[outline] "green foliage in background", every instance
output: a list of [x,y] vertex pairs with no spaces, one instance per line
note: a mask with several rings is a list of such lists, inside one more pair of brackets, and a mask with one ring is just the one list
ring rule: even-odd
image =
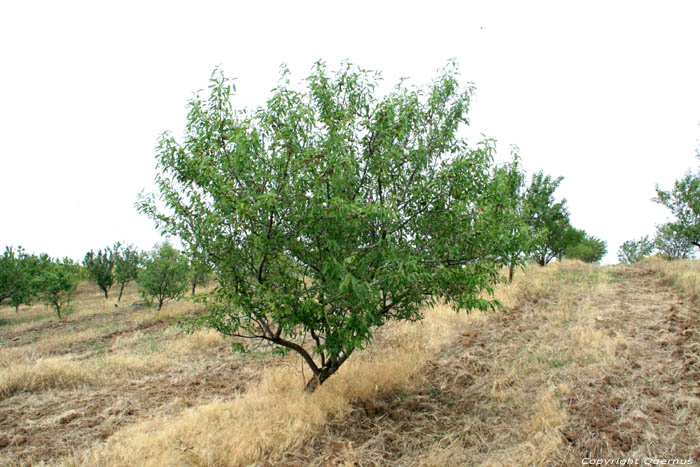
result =
[[654,245],[647,235],[637,240],[628,240],[623,243],[618,250],[618,258],[621,263],[630,264],[636,263],[651,255],[654,249]]
[[588,235],[585,231],[576,229],[578,233],[577,236],[580,240],[572,243],[565,248],[563,255],[565,258],[576,259],[589,263],[599,263],[606,254],[607,252],[607,242],[596,237]]
[[114,265],[114,279],[120,286],[120,290],[118,298],[118,302],[120,302],[125,286],[129,283],[137,280],[142,256],[141,252],[135,247],[131,245],[123,245],[117,241],[112,249]]
[[694,257],[694,245],[689,242],[686,237],[679,232],[675,223],[667,223],[657,227],[657,231],[654,240],[654,246],[659,254],[669,260],[684,259],[688,259]]
[[115,279],[113,270],[114,268],[114,256],[109,247],[104,250],[98,250],[97,253],[91,250],[84,256],[83,265],[88,272],[90,280],[96,283],[103,292],[107,300],[108,296],[108,290],[113,284]]
[[40,256],[40,274],[36,277],[35,284],[36,289],[41,300],[48,305],[54,308],[60,320],[62,317],[62,312],[65,312],[72,298],[76,288],[78,279],[79,266],[69,259],[59,260],[53,260],[46,255]]
[[672,190],[668,191],[661,190],[658,186],[656,187],[657,197],[653,198],[654,201],[670,209],[674,218],[669,224],[675,235],[700,249],[700,175],[687,172],[684,177],[676,181]]
[[578,237],[569,224],[569,215],[565,199],[557,202],[554,194],[564,177],[554,178],[541,172],[534,174],[525,194],[525,203],[531,238],[531,255],[534,261],[542,267],[554,259],[562,257],[565,249],[576,241]]
[[186,257],[168,243],[166,242],[157,246],[149,253],[143,257],[143,269],[139,271],[138,278],[141,295],[150,306],[157,303],[159,311],[167,300],[174,300],[183,296],[189,282],[189,265]]

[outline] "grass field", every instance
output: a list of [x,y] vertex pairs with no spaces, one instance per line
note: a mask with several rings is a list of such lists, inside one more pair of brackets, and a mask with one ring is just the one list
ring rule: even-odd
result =
[[279,357],[263,346],[249,354],[232,354],[230,341],[209,330],[186,335],[175,325],[181,316],[201,311],[189,301],[166,304],[162,311],[131,308],[139,296],[129,288],[118,307],[92,284],[81,284],[71,314],[61,321],[44,306],[0,310],[0,462],[9,465],[213,465],[580,465],[583,458],[620,459],[624,458],[691,459],[700,463],[700,319],[697,296],[700,291],[699,263],[650,261],[634,266],[593,266],[573,261],[518,271],[514,283],[496,289],[503,308],[495,313],[456,314],[444,305],[425,310],[425,320],[419,323],[395,323],[382,329],[370,348],[354,355],[341,370],[313,394],[305,394],[301,360],[293,355]]

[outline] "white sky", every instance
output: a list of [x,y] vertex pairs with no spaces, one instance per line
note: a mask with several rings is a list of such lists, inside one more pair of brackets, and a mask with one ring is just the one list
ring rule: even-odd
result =
[[343,58],[366,68],[382,70],[387,85],[406,75],[414,85],[427,83],[451,56],[458,59],[464,80],[475,83],[477,91],[470,115],[473,134],[494,137],[504,158],[511,144],[517,144],[529,175],[542,168],[548,174],[566,177],[557,193],[567,198],[573,225],[608,241],[608,262],[616,262],[616,250],[623,241],[654,233],[654,226],[667,218],[665,209],[651,202],[656,182],[666,189],[687,170],[698,168],[694,154],[700,143],[700,2],[647,2],[379,2],[145,2],[1,2],[0,13],[0,246],[21,244],[29,251],[81,259],[87,250],[100,248],[119,240],[147,249],[161,238],[150,221],[132,207],[140,190],[154,190],[156,140],[165,129],[179,136],[185,123],[186,102],[197,89],[205,88],[213,68],[220,63],[227,76],[237,78],[238,102],[248,106],[261,105],[277,82],[280,63],[287,62],[296,80],[308,74],[315,59],[324,59],[333,70]]

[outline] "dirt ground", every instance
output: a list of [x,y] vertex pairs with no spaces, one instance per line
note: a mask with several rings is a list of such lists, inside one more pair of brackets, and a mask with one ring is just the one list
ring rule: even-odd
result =
[[[466,331],[426,367],[421,376],[396,390],[353,402],[349,411],[332,421],[298,448],[258,463],[265,466],[336,465],[580,465],[583,458],[619,459],[628,458],[685,459],[700,460],[700,305],[673,287],[670,281],[646,265],[579,270],[565,268],[540,282],[523,282],[516,302]],[[73,388],[19,392],[0,401],[0,465],[47,463],[96,444],[127,425],[243,393],[268,366],[279,364],[279,358],[263,352],[244,360],[224,345],[206,348],[161,371],[129,377],[112,384],[83,385]],[[172,321],[156,319],[106,332],[87,342],[77,341],[50,353],[88,360],[110,352],[119,338],[159,332],[173,326]],[[66,330],[68,323],[41,323],[4,336],[3,351],[28,341],[40,330]],[[98,313],[87,317],[92,325],[107,319]]]
[[[526,384],[526,379],[513,372],[509,378],[501,378],[503,363],[517,361],[519,350],[530,347],[557,297],[537,296],[503,312],[480,329],[465,333],[461,341],[445,351],[440,359],[430,365],[420,383],[408,391],[398,391],[367,402],[356,402],[350,415],[329,425],[302,449],[265,463],[270,466],[327,465],[361,465],[471,465],[580,465],[583,458],[610,459],[642,458],[700,460],[700,324],[697,304],[687,300],[655,272],[640,268],[617,268],[608,293],[592,298],[592,307],[597,310],[596,327],[618,342],[616,357],[611,365],[575,368],[571,379],[557,374],[558,364],[551,365],[552,373],[540,380],[559,381],[570,386],[557,406],[566,416],[556,425],[556,447],[537,460],[535,455],[522,462],[508,451],[520,445],[536,450],[538,433],[531,429],[532,412],[542,388]],[[531,405],[530,409],[499,395],[500,388],[493,385],[510,385]]]

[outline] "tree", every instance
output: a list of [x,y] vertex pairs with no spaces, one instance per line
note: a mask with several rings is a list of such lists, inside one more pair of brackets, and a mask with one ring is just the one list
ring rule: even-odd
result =
[[580,241],[570,244],[564,251],[563,255],[565,258],[576,259],[589,263],[596,263],[600,262],[607,252],[607,242],[596,237],[588,235],[585,231],[576,229],[574,229],[579,231],[578,235]]
[[90,279],[96,283],[103,292],[107,300],[108,296],[108,291],[115,281],[113,270],[114,266],[114,259],[112,251],[106,247],[104,251],[100,250],[96,253],[92,250],[87,253],[83,261],[83,265],[87,269]]
[[[461,310],[493,308],[495,302],[482,292],[491,291],[509,246],[498,242],[503,237],[502,192],[495,189],[490,173],[493,145],[486,141],[471,149],[457,134],[466,119],[472,88],[461,89],[453,63],[426,89],[414,89],[401,82],[394,91],[380,98],[374,94],[379,75],[346,64],[337,73],[329,73],[323,63],[317,63],[303,90],[290,89],[287,71],[265,106],[253,112],[233,108],[230,98],[234,88],[220,73],[213,73],[208,97],[195,96],[189,103],[188,122],[182,144],[166,133],[160,140],[157,158],[160,171],[157,181],[160,196],[142,196],[138,209],[149,215],[163,232],[179,236],[184,245],[203,251],[214,268],[218,285],[207,301],[207,315],[190,320],[190,330],[205,324],[226,335],[254,341],[266,341],[301,356],[314,374],[306,389],[312,391],[338,370],[354,351],[368,344],[377,328],[392,320],[420,320],[425,306],[442,300]],[[167,209],[157,209],[159,198]]]
[[654,246],[648,236],[639,238],[639,240],[628,240],[623,243],[618,250],[618,258],[620,262],[627,264],[637,263],[642,260],[653,252]]
[[579,237],[569,224],[569,215],[565,199],[559,202],[555,202],[554,193],[564,177],[553,179],[550,175],[545,176],[541,171],[534,174],[530,185],[525,192],[525,203],[531,238],[531,253],[533,258],[540,266],[544,266],[554,259],[562,256],[566,247],[577,241]]
[[195,295],[197,285],[206,287],[210,282],[212,271],[210,266],[206,262],[201,252],[191,253],[190,264],[190,271],[191,295]]
[[681,235],[676,229],[676,225],[672,223],[657,226],[657,232],[654,241],[654,247],[661,255],[670,260],[681,259],[687,259],[693,257],[693,245],[688,241],[686,237]]
[[36,279],[35,285],[41,299],[48,305],[52,306],[55,310],[59,319],[63,319],[61,313],[70,302],[77,285],[76,268],[74,263],[65,260],[61,261],[56,260],[52,260],[46,255],[42,255],[41,260],[41,272]]
[[122,246],[118,241],[113,248],[114,272],[114,279],[120,286],[120,290],[118,298],[118,302],[120,302],[125,286],[129,283],[137,280],[141,261],[141,254],[137,248],[131,245]]
[[149,305],[157,302],[159,311],[167,300],[179,299],[184,293],[188,284],[189,267],[187,258],[166,242],[157,246],[147,255],[143,259],[144,268],[138,273],[138,281],[142,296]]
[[700,176],[689,172],[681,179],[676,181],[671,191],[663,191],[656,186],[657,196],[652,200],[670,209],[675,219],[670,224],[676,235],[686,240],[687,242],[700,248]]
[[524,202],[525,175],[520,166],[520,162],[516,147],[512,151],[512,161],[494,168],[493,182],[504,195],[504,211],[508,215],[502,220],[511,227],[503,229],[501,238],[497,242],[502,245],[506,245],[506,257],[502,259],[508,267],[508,283],[512,282],[516,265],[523,265],[529,252],[531,238],[528,223],[527,212]]
[[16,249],[12,247],[6,247],[4,254],[0,258],[0,304],[7,300],[8,304],[14,307],[17,313],[19,310],[19,306],[23,304],[29,304],[36,295],[33,281],[38,271],[36,265],[38,258],[27,255],[21,246]]

